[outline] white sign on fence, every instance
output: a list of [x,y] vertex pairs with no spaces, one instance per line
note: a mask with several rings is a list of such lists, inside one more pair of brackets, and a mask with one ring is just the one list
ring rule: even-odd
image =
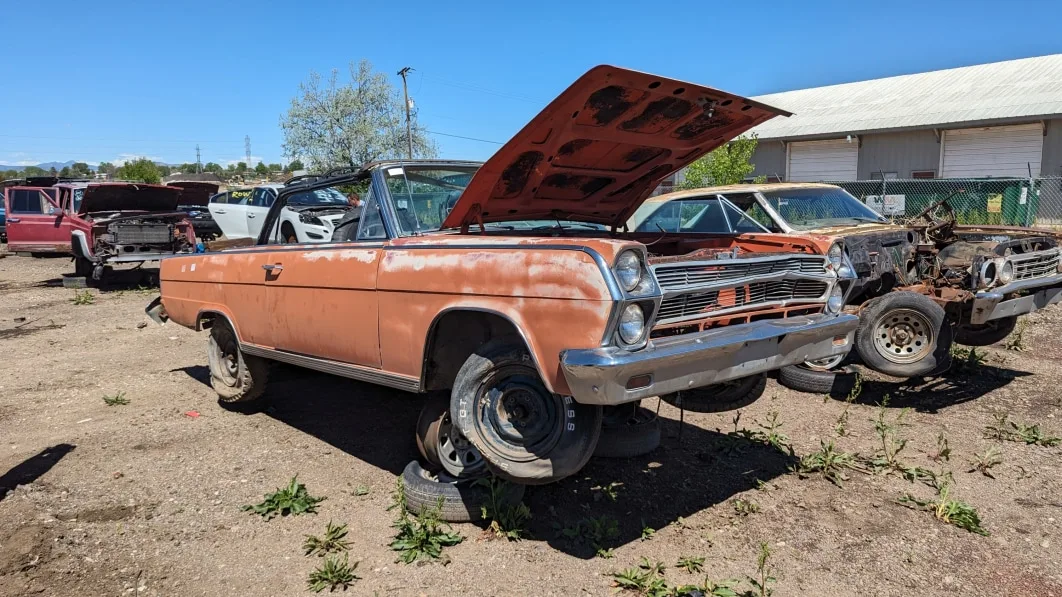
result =
[[867,195],[865,198],[866,205],[872,209],[883,215],[905,215],[905,200],[906,198],[904,194],[887,194],[883,196],[875,195]]

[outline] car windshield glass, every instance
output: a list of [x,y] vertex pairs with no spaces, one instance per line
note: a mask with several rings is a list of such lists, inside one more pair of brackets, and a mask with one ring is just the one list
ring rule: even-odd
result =
[[600,224],[565,220],[522,220],[520,221],[510,221],[484,224],[487,230],[533,230],[537,231],[548,230],[591,230],[596,231],[607,230],[606,226]]
[[406,165],[384,168],[385,180],[396,211],[400,235],[411,235],[438,230],[478,168],[473,166],[413,165]]
[[73,190],[72,194],[73,202],[73,207],[72,211],[77,212],[79,211],[82,200],[84,193],[84,188],[77,188]]
[[336,188],[330,187],[296,193],[290,196],[287,201],[287,205],[300,206],[346,206],[349,204],[346,196]]
[[795,230],[807,230],[824,227],[857,224],[867,222],[887,222],[884,218],[840,188],[802,188],[798,189],[771,190],[763,193],[771,207]]

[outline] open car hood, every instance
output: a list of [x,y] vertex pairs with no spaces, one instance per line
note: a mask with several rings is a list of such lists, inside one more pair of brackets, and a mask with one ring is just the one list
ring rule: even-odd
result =
[[204,206],[208,205],[210,197],[218,192],[220,186],[216,183],[200,181],[173,181],[166,184],[169,187],[175,187],[181,189],[181,194],[179,200],[180,206]]
[[443,223],[444,229],[474,223],[537,219],[569,219],[620,227],[663,178],[760,123],[787,112],[714,89],[611,66],[599,66],[588,71],[545,108],[478,170]]
[[156,185],[125,183],[110,183],[106,184],[90,184],[85,189],[79,210],[80,214],[100,212],[132,210],[154,212],[173,212],[177,210],[181,189],[174,187]]

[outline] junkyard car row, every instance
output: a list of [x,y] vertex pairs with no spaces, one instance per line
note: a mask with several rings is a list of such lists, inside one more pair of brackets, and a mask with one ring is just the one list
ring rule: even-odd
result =
[[[946,201],[930,208],[914,226],[896,226],[839,188],[826,185],[739,185],[649,197],[660,180],[760,123],[786,112],[714,89],[603,65],[584,74],[486,162],[389,160],[249,189],[183,201],[196,187],[76,183],[11,186],[5,192],[11,250],[32,252],[64,250],[75,256],[78,274],[98,278],[106,263],[160,258],[161,296],[146,308],[151,318],[209,332],[207,357],[212,385],[223,402],[248,402],[262,397],[273,360],[425,395],[425,407],[414,438],[435,479],[458,481],[489,472],[518,483],[541,485],[575,474],[594,454],[603,434],[622,437],[640,412],[639,401],[654,395],[683,408],[711,412],[739,408],[760,397],[765,374],[772,371],[800,389],[822,390],[851,357],[883,373],[906,377],[937,374],[948,367],[952,340],[971,345],[996,343],[1012,330],[1017,316],[1062,300],[1059,236],[1041,230],[958,226]],[[220,235],[240,246],[205,251],[197,237]],[[356,208],[347,199],[354,187],[367,190]],[[204,210],[211,216],[201,227],[195,218]]]

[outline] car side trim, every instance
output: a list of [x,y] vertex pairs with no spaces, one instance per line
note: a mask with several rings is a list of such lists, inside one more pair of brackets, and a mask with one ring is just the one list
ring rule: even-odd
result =
[[267,348],[241,342],[240,347],[241,351],[249,355],[270,359],[330,374],[397,389],[418,394],[421,390],[421,382],[419,378],[394,374],[376,369],[326,359],[322,359],[292,352]]

